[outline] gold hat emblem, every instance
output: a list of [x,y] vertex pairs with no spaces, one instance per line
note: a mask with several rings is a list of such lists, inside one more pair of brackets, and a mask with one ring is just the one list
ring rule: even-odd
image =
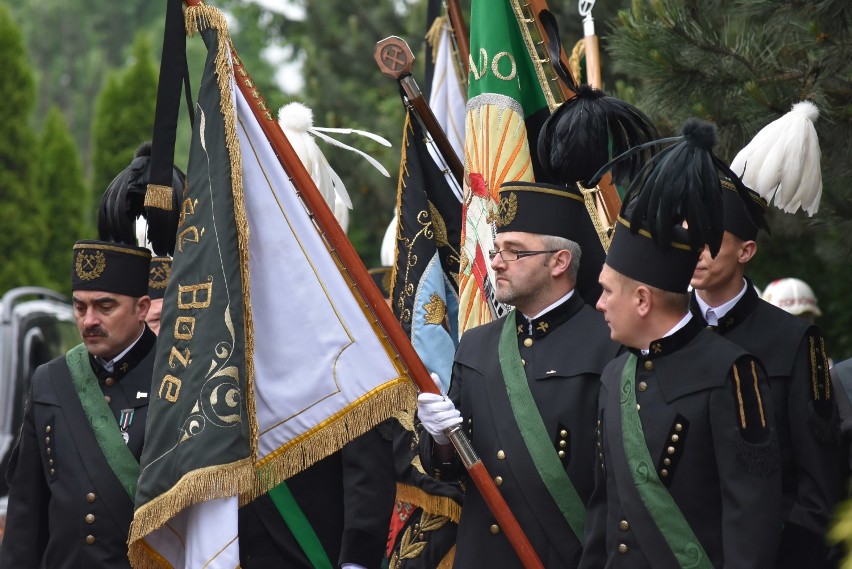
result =
[[106,260],[104,254],[98,250],[90,254],[82,250],[77,253],[75,264],[76,275],[82,280],[87,281],[96,279],[102,274],[106,266]]
[[507,196],[501,197],[499,203],[497,204],[496,223],[499,226],[505,226],[511,223],[517,215],[517,196],[514,192],[510,192]]
[[171,269],[171,264],[159,263],[156,265],[152,265],[150,270],[148,287],[154,289],[165,289],[168,283]]

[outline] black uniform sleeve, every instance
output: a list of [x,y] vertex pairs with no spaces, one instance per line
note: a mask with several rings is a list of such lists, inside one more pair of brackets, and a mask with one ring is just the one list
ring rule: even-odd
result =
[[36,434],[32,393],[30,393],[19,438],[13,451],[12,466],[8,474],[10,486],[5,534],[0,553],[0,568],[5,569],[40,566],[43,553],[46,549],[49,535],[48,514],[49,489],[45,478]]
[[724,565],[725,569],[769,567],[776,554],[781,528],[781,485],[780,458],[774,426],[774,414],[767,381],[761,366],[752,356],[741,356],[729,372],[726,387],[713,390],[709,401],[712,434],[721,489],[723,518],[720,525],[723,533]]
[[795,482],[795,499],[786,518],[779,557],[778,568],[807,567],[819,568],[824,566],[828,550],[824,537],[836,506],[843,496],[843,473],[842,456],[837,434],[839,424],[836,397],[831,388],[822,337],[816,328],[812,328],[803,338],[797,352],[787,394],[787,412],[793,468],[792,478]]
[[344,527],[341,550],[340,563],[355,563],[371,569],[378,568],[382,561],[387,544],[389,525],[394,503],[396,486],[392,440],[384,435],[382,425],[369,431],[346,445],[342,451],[344,495]]
[[598,417],[595,431],[597,455],[594,462],[594,489],[589,500],[583,542],[583,549],[579,567],[583,569],[597,569],[606,566],[606,532],[607,510],[607,491],[606,468],[603,456],[604,415],[605,411],[603,403],[606,399],[606,387],[602,384],[599,396]]

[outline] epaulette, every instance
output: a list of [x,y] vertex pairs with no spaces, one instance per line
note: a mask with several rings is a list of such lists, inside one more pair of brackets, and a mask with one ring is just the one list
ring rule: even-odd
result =
[[756,360],[751,357],[739,359],[732,367],[734,398],[738,402],[737,415],[737,423],[740,435],[737,444],[736,454],[737,459],[746,471],[757,476],[768,477],[780,467],[780,453],[777,439],[767,423]]
[[812,399],[809,403],[808,424],[812,432],[818,441],[824,444],[832,444],[836,441],[839,434],[840,424],[836,401],[832,396],[829,366],[825,350],[824,340],[818,329],[813,327],[808,331],[809,357],[809,365],[811,385]]

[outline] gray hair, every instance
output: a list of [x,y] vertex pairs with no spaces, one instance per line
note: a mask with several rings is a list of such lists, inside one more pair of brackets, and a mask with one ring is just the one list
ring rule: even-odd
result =
[[578,273],[581,256],[581,248],[579,244],[569,239],[560,236],[546,235],[540,235],[545,249],[552,250],[566,250],[570,252],[571,256],[571,262],[568,268],[567,273],[571,280],[576,282]]

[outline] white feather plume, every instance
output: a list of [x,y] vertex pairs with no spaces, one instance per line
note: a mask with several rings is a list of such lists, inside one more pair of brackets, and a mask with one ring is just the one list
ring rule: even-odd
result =
[[820,163],[821,152],[814,124],[820,114],[818,109],[810,100],[794,104],[791,111],[767,125],[736,155],[730,168],[742,178],[743,182],[771,203],[788,213],[792,213],[801,208],[811,216],[818,211],[822,190],[822,183]]
[[396,250],[397,232],[398,220],[397,213],[395,210],[394,215],[387,228],[383,237],[380,253],[381,264],[384,266],[394,266],[396,263]]
[[[319,138],[325,142],[341,148],[355,152],[366,159],[386,177],[390,176],[389,172],[375,159],[363,152],[333,139],[323,132],[330,132],[342,134],[358,134],[379,142],[386,146],[391,146],[388,141],[375,134],[355,129],[320,128],[313,126],[313,114],[310,108],[298,102],[293,102],[281,107],[278,113],[279,124],[328,205],[333,210],[338,221],[345,230],[344,221],[341,220],[342,212],[352,208],[352,203],[342,179],[334,170],[317,144],[315,138]],[[345,216],[345,225],[348,225],[348,211]]]

